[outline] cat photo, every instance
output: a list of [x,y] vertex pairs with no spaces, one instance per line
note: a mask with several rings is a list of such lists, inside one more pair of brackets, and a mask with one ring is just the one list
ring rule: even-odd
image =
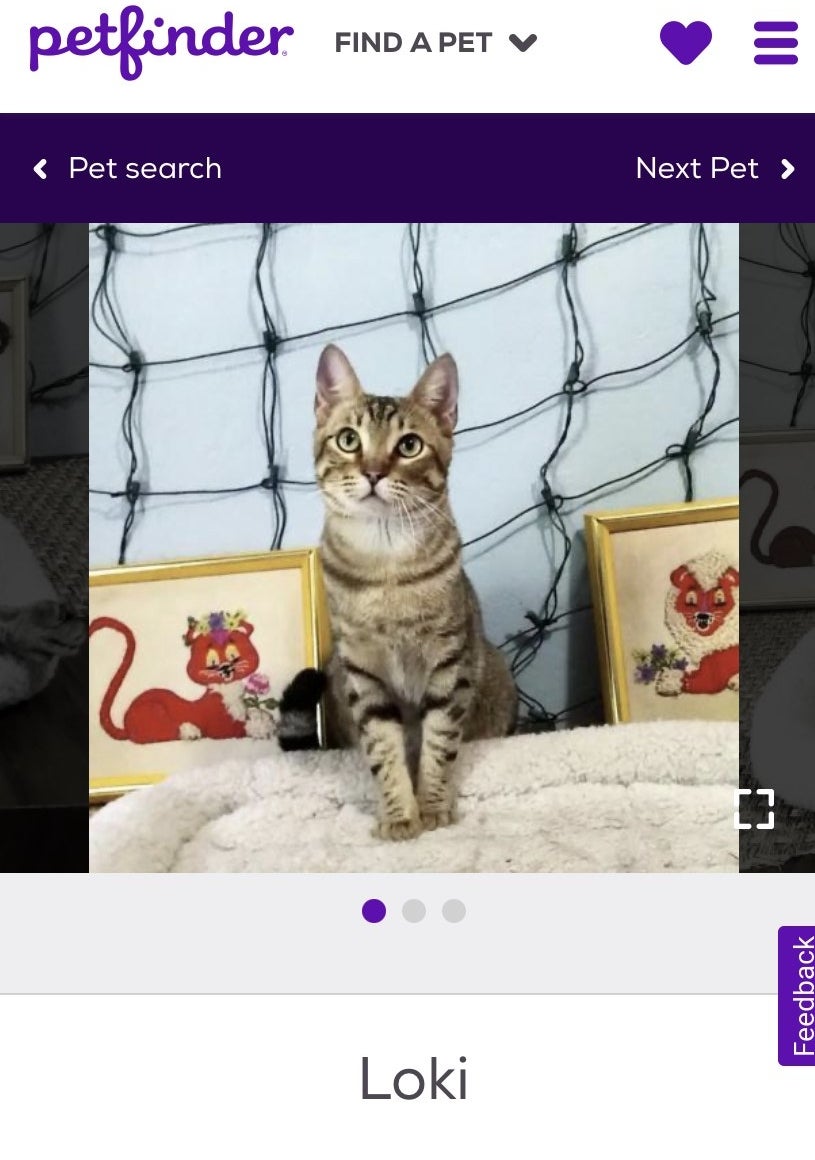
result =
[[446,354],[433,361],[409,393],[396,398],[366,391],[341,348],[331,344],[323,350],[317,369],[314,445],[315,473],[326,510],[320,550],[334,649],[328,668],[329,716],[337,743],[359,745],[379,790],[380,809],[376,832],[384,839],[401,840],[455,821],[455,764],[462,741],[506,735],[514,729],[518,695],[502,653],[485,639],[478,599],[461,563],[461,541],[446,491],[458,408],[459,381],[455,360]]

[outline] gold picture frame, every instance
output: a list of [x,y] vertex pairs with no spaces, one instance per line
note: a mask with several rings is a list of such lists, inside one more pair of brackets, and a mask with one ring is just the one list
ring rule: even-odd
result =
[[[734,564],[735,621],[727,629],[738,631],[738,500],[733,497],[687,503],[589,512],[584,515],[585,532],[605,718],[609,724],[658,718],[709,715],[716,719],[735,719],[738,714],[738,677],[727,687],[737,693],[717,702],[715,697],[654,697],[653,708],[641,698],[637,682],[652,671],[647,664],[642,669],[632,661],[634,632],[639,628],[637,611],[632,617],[631,608],[643,610],[644,636],[654,637],[658,620],[667,643],[652,644],[652,650],[664,648],[677,657],[670,666],[680,673],[685,659],[676,648],[666,617],[668,593],[672,591],[673,571],[665,572],[665,563],[675,557],[678,563],[699,553],[719,551]],[[651,532],[651,549],[643,537],[633,542],[632,534]],[[621,607],[621,596],[627,575],[632,583],[625,586],[628,599]],[[629,535],[628,561],[619,549]],[[735,520],[724,533],[712,526]]]
[[0,280],[0,472],[20,471],[27,466],[29,457],[28,438],[28,279],[23,277]]
[[[253,661],[245,660],[248,678],[267,663],[270,641],[281,639],[284,656],[275,655],[271,685],[276,694],[303,667],[322,667],[330,651],[330,628],[317,548],[310,548],[125,566],[91,571],[89,578],[90,621],[92,626],[90,669],[89,792],[91,804],[101,804],[125,793],[160,781],[173,772],[199,763],[199,753],[206,757],[205,765],[237,755],[236,746],[246,747],[246,740],[199,732],[196,738],[148,737],[135,744],[131,737],[108,734],[103,718],[119,733],[126,732],[123,703],[133,708],[132,672],[139,661],[138,680],[149,685],[148,693],[173,693],[177,680],[199,693],[190,675],[185,681],[181,662],[191,654],[205,626],[192,615],[179,616],[182,608],[206,619],[209,610],[252,606],[248,613],[229,612],[229,626],[253,636]],[[254,740],[254,757],[278,747],[273,735]],[[318,737],[324,745],[325,728],[322,705],[318,708]],[[276,604],[269,603],[271,577],[277,580]],[[122,670],[124,675],[103,707]]]

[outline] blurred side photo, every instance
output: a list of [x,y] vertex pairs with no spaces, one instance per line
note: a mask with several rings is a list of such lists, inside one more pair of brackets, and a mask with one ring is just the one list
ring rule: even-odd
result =
[[80,872],[87,869],[87,787],[87,638],[88,336],[87,327],[88,259],[87,224],[0,223],[0,869],[4,872]]

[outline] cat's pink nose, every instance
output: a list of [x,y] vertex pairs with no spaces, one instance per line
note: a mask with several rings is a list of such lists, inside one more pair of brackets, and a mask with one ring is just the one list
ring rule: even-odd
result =
[[381,471],[373,471],[367,470],[363,473],[370,483],[372,488],[375,488],[380,479],[384,476],[385,473]]

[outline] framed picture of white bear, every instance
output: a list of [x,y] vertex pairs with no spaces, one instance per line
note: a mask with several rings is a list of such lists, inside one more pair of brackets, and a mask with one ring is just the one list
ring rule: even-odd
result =
[[[279,703],[283,690],[302,669],[321,668],[326,658],[328,627],[316,549],[306,549],[113,568],[90,573],[89,756],[91,801],[103,801],[160,780],[171,773],[199,768],[232,759],[257,759],[278,750]],[[322,713],[317,707],[316,731],[322,740]]]
[[739,677],[739,512],[737,499],[718,500],[586,513],[585,524],[594,613],[606,720],[613,723],[662,719],[738,720]]

